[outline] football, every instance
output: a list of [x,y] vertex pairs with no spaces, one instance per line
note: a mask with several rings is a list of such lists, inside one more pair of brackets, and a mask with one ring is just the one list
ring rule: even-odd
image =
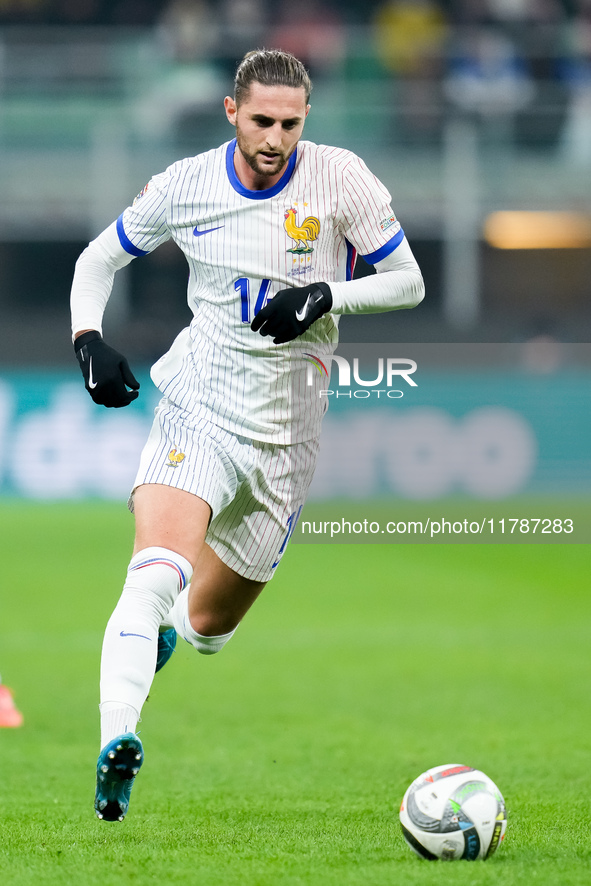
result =
[[461,764],[448,764],[429,769],[414,780],[405,793],[400,809],[400,819],[404,837],[411,849],[424,859],[465,860],[486,859],[494,853],[504,838],[507,821],[505,802],[499,790],[491,779],[481,771]]

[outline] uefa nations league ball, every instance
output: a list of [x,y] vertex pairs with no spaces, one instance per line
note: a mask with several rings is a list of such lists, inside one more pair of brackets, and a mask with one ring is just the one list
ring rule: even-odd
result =
[[487,858],[493,854],[504,837],[507,821],[504,799],[495,784],[481,771],[459,764],[448,764],[429,769],[414,780],[404,795],[400,810],[400,818],[403,834],[410,847],[421,857],[429,860],[442,859],[450,860],[457,859],[473,860]]

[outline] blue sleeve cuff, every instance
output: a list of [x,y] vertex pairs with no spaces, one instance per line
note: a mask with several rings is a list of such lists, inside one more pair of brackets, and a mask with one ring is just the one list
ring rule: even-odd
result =
[[144,251],[135,246],[129,239],[126,234],[123,226],[122,215],[117,218],[116,226],[117,232],[121,245],[125,251],[135,257],[143,256],[148,254],[147,251]]
[[397,248],[404,238],[404,232],[401,227],[398,232],[384,245],[374,252],[362,256],[369,264],[374,265],[392,253]]

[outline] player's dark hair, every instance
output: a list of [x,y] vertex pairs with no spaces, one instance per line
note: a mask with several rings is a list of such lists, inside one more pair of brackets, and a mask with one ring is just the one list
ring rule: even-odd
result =
[[312,86],[310,78],[302,62],[290,53],[282,50],[257,49],[246,54],[238,66],[235,77],[234,98],[238,106],[247,98],[251,83],[256,82],[266,86],[273,86],[304,87],[306,94],[306,104],[308,102]]

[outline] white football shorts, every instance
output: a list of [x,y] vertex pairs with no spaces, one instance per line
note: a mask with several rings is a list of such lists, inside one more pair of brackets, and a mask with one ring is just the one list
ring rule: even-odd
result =
[[[225,564],[242,576],[257,581],[268,581],[273,575],[299,518],[315,468],[319,444],[317,439],[291,445],[272,444],[236,435],[218,426],[206,414],[194,415],[179,408],[164,397],[156,408],[154,423],[140,459],[140,464],[133,488],[150,483],[168,485],[197,495],[211,505],[212,517],[205,540]],[[133,491],[128,502],[133,513]]]

